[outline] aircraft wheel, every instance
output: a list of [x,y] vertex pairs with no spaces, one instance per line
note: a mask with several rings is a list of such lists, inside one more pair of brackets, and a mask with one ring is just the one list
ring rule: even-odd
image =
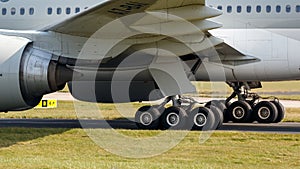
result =
[[253,112],[255,116],[255,118],[258,122],[263,123],[274,123],[278,116],[278,112],[276,107],[272,102],[266,101],[261,101],[263,102],[259,102],[254,108]]
[[245,101],[235,101],[237,102],[233,102],[228,108],[227,111],[229,119],[227,120],[239,123],[249,122],[251,118],[251,110],[252,110],[250,105]]
[[188,117],[186,112],[183,108],[179,107],[172,106],[168,108],[163,112],[163,113],[161,117],[161,121],[162,129],[184,129],[186,122]]
[[224,117],[223,113],[218,107],[212,106],[210,108],[213,113],[215,117],[215,122],[213,128],[214,129],[220,129],[218,128],[222,127],[224,119]]
[[222,111],[226,110],[227,108],[224,102],[224,101],[217,100],[213,100],[208,102],[205,104],[205,107],[211,108],[209,107],[212,105],[216,107],[217,107]]
[[157,108],[152,106],[144,106],[140,108],[139,108],[137,112],[136,111],[135,119],[136,125],[137,125],[139,129],[154,130],[159,128],[160,120],[159,118],[161,114]]
[[227,111],[227,108],[224,100],[213,100],[208,102],[204,105],[206,106],[204,107],[211,108],[211,106],[215,106],[216,107],[221,111],[222,115],[220,115],[222,123],[224,122],[228,122],[228,119],[226,111]]
[[280,122],[284,119],[285,115],[285,108],[284,107],[280,102],[276,101],[271,101],[276,107],[278,112],[278,116],[277,119],[273,122],[278,123]]
[[224,115],[224,121],[222,122],[227,123],[228,122],[230,118],[228,114],[228,109],[231,104],[231,102],[226,103],[225,99],[222,103],[224,104],[226,108],[223,113]]
[[195,130],[210,130],[215,129],[214,126],[216,122],[215,123],[215,118],[214,114],[211,110],[206,107],[199,107],[194,109],[193,109],[189,116],[188,124],[192,124],[193,126],[192,128]]

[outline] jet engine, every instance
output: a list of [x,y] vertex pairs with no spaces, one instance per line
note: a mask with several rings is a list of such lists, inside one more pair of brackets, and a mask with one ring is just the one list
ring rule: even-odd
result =
[[59,57],[47,52],[34,48],[32,42],[29,40],[24,38],[9,36],[5,36],[1,35],[0,38],[0,112],[24,110],[32,108],[38,104],[44,94],[54,92],[64,87],[66,82],[72,79],[72,71],[65,66],[58,63]]

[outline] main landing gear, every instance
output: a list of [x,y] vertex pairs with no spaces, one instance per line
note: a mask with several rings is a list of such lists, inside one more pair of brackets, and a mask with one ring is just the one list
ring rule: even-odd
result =
[[[238,82],[232,83],[226,82],[233,88],[234,92],[225,102],[227,108],[224,114],[225,122],[232,121],[232,122],[243,123],[253,122],[256,121],[260,123],[277,123],[283,120],[285,113],[284,107],[277,98],[268,98],[267,100],[263,100],[260,96],[255,93],[251,93],[247,92],[251,89],[251,83],[246,83]],[[237,95],[238,100],[230,103]]]
[[[166,98],[162,104],[153,106],[145,106],[140,108],[135,115],[135,119],[137,126],[141,129],[153,130],[154,129],[184,129],[207,130],[214,130],[222,126],[224,115],[223,117],[224,105],[220,102],[211,102],[204,107],[196,107],[197,104],[201,104],[193,99],[185,97],[177,96],[173,96]],[[171,101],[173,106],[166,108],[164,107]]]
[[[215,130],[222,126],[223,122],[247,123],[251,123],[255,121],[259,123],[277,123],[283,120],[285,113],[285,109],[278,99],[272,98],[263,99],[255,93],[249,93],[250,89],[261,87],[260,83],[248,82],[227,82],[228,85],[234,89],[232,95],[225,100],[214,100],[207,103],[200,103],[191,98],[179,96],[172,96],[168,97],[159,105],[142,107],[136,112],[135,119],[137,126],[141,129],[153,130],[154,129],[184,129],[207,130]],[[172,102],[172,106],[167,108],[164,107],[170,102]],[[198,107],[199,104],[205,105],[202,107]],[[237,97],[237,101],[233,99]]]

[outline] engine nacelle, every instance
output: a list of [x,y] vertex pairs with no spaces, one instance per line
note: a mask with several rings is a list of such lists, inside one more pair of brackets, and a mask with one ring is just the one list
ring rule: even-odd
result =
[[13,111],[29,109],[37,105],[44,94],[50,93],[56,91],[65,85],[65,81],[60,80],[59,72],[67,68],[62,68],[63,66],[58,64],[53,58],[58,58],[49,53],[33,48],[33,46],[28,39],[23,38],[0,35],[0,111]]

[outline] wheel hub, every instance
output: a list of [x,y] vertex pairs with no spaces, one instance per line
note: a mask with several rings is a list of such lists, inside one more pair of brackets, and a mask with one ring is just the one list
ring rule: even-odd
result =
[[194,118],[194,124],[199,127],[203,127],[207,122],[207,118],[203,113],[199,113],[195,115]]
[[234,108],[233,111],[233,117],[237,119],[242,119],[245,115],[245,111],[242,107],[238,106]]
[[153,119],[152,115],[148,112],[144,112],[140,117],[140,122],[144,125],[146,126],[151,124],[153,120]]
[[266,107],[262,107],[258,110],[258,114],[259,118],[263,119],[264,120],[268,119],[269,118],[271,114],[270,110]]
[[169,125],[173,127],[174,126],[178,125],[180,121],[180,118],[178,114],[174,113],[171,113],[167,115],[167,120],[166,118],[168,125]]

